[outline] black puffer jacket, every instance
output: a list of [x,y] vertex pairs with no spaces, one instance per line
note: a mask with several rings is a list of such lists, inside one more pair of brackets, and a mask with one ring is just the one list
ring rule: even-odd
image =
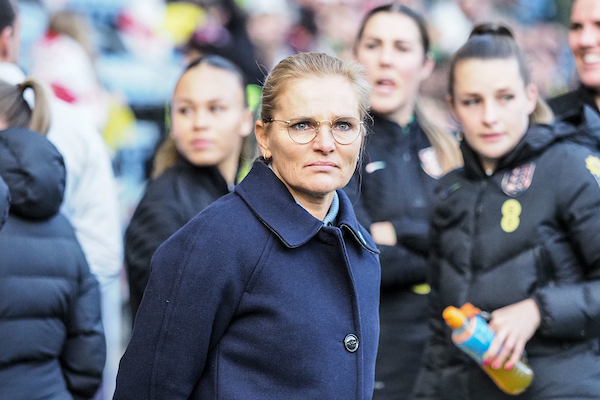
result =
[[216,167],[197,167],[181,158],[174,165],[149,184],[143,197],[137,207],[127,228],[125,238],[125,259],[130,291],[130,305],[134,317],[137,311],[150,275],[150,262],[154,253],[162,243],[183,226],[197,214],[222,196],[229,193],[227,183]]
[[64,191],[65,171],[62,157],[48,140],[35,132],[22,129],[8,129],[0,132],[0,174],[8,184],[12,199],[9,217],[0,234],[0,398],[4,400],[69,399],[91,399],[100,384],[106,355],[100,308],[100,296],[97,282],[91,273],[72,228],[64,216],[58,213]]
[[527,344],[526,351],[535,375],[532,385],[516,399],[569,399],[600,398],[600,356],[597,352],[600,332],[600,159],[592,149],[570,142],[582,133],[567,125],[532,126],[514,151],[501,160],[495,172],[490,177],[484,173],[474,153],[464,141],[462,145],[465,167],[449,174],[441,180],[436,193],[432,223],[432,246],[435,251],[432,266],[431,321],[434,331],[417,386],[417,399],[507,399],[516,397],[503,394],[472,360],[463,354],[451,343],[450,332],[440,315],[447,305],[459,306],[468,301],[488,312],[530,298],[535,299],[541,314],[541,325]]

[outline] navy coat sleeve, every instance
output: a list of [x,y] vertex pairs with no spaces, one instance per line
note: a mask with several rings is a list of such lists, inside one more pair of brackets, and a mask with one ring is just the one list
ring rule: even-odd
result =
[[540,309],[542,320],[539,333],[549,337],[569,339],[581,339],[590,338],[600,335],[600,159],[590,151],[579,147],[570,147],[563,154],[564,164],[570,168],[557,168],[557,188],[556,192],[560,220],[566,228],[575,255],[580,264],[583,280],[578,283],[545,286],[537,291],[533,296]]
[[232,319],[254,267],[262,250],[260,243],[265,243],[266,238],[261,232],[253,232],[251,249],[246,251],[233,250],[229,244],[246,242],[249,236],[243,232],[243,228],[226,231],[230,225],[224,226],[223,218],[213,213],[201,213],[166,241],[157,251],[152,261],[152,273],[135,322],[132,338],[121,361],[114,400],[188,399],[204,369],[208,353],[217,343]]

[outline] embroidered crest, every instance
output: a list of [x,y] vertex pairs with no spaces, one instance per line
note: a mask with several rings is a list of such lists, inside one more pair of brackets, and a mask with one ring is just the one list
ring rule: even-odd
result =
[[384,161],[373,161],[375,162],[368,163],[365,167],[365,171],[368,173],[372,173],[380,169],[384,169],[386,166],[386,162]]
[[429,147],[420,150],[418,154],[420,159],[423,170],[430,176],[435,179],[439,179],[443,175],[443,171],[438,161],[435,151],[434,147]]
[[528,189],[531,184],[535,168],[535,163],[529,163],[517,167],[510,171],[505,173],[502,182],[502,188],[505,194],[512,197],[516,197],[518,196]]
[[600,160],[598,157],[589,155],[586,159],[586,166],[591,173],[595,178],[599,185],[600,185]]

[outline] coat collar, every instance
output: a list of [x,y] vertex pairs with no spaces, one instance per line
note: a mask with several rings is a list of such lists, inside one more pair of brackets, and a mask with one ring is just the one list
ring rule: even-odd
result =
[[[253,212],[287,247],[294,248],[303,245],[316,235],[323,226],[323,222],[313,216],[295,202],[293,197],[285,185],[263,161],[255,161],[251,170],[243,181],[235,187],[235,191],[245,202]],[[338,190],[339,201],[338,226],[349,229],[353,237],[362,247],[371,252],[378,253],[377,248],[370,237],[363,237],[359,224],[356,218],[350,201],[342,190]]]

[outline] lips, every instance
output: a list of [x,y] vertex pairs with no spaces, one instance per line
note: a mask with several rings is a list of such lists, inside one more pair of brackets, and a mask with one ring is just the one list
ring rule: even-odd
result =
[[333,162],[329,161],[318,161],[312,163],[308,165],[308,167],[317,169],[322,170],[328,170],[332,169],[337,168],[337,164]]
[[192,141],[192,147],[197,150],[201,150],[209,148],[212,146],[212,141],[205,139],[197,139]]
[[501,133],[489,133],[485,134],[482,134],[481,136],[482,140],[486,141],[487,142],[495,142],[501,140],[504,135]]
[[384,79],[378,79],[375,83],[374,88],[377,94],[389,94],[396,90],[397,86],[396,82],[394,80],[386,78],[382,78]]

